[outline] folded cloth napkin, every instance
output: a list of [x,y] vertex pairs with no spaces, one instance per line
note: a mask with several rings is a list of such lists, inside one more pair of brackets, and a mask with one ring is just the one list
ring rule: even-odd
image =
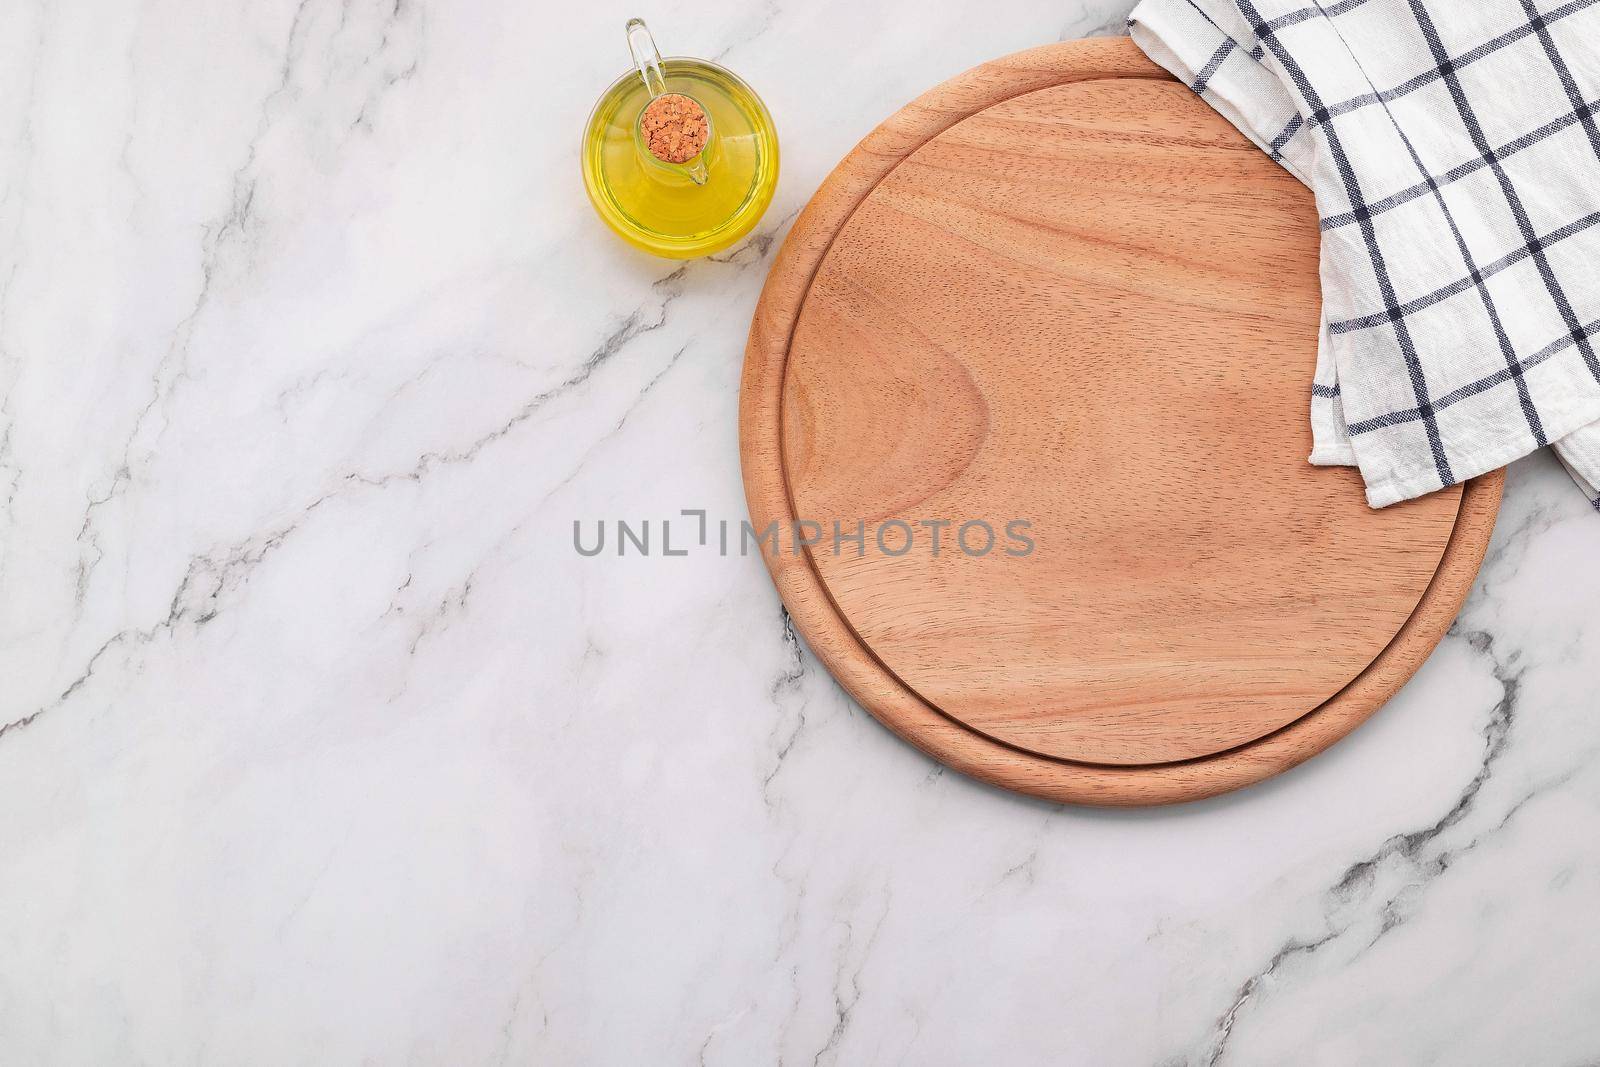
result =
[[1142,0],[1129,19],[1135,42],[1312,189],[1321,219],[1323,318],[1311,405],[1315,464],[1358,465],[1374,508],[1435,491],[1550,444],[1598,509],[1600,502],[1600,0],[1325,0]]

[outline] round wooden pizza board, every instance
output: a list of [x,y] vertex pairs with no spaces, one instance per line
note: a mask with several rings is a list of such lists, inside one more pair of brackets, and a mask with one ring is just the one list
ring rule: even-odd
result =
[[1125,39],[1054,44],[982,65],[928,92],[877,128],[834,171],[799,218],[773,266],[750,331],[741,395],[741,457],[753,527],[780,531],[765,559],[796,627],[834,676],[883,723],[946,765],[1000,786],[1060,801],[1129,805],[1193,800],[1255,782],[1308,759],[1364,721],[1420,666],[1456,615],[1480,564],[1499,504],[1501,473],[1376,512],[1368,508],[1355,470],[1310,467],[1307,409],[1320,314],[1317,211],[1304,188]]

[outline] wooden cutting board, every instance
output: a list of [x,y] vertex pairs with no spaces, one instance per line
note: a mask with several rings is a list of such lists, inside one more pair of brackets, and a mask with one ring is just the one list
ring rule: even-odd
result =
[[785,531],[766,561],[798,629],[847,690],[886,725],[948,765],[1001,786],[1063,801],[1130,805],[1196,799],[1260,780],[1312,756],[1367,718],[1418,668],[1455,616],[1482,559],[1499,501],[1501,474],[1376,512],[1368,508],[1354,470],[1311,467],[1307,408],[1319,314],[1317,214],[1309,192],[1125,39],[1056,44],[988,63],[936,88],[887,120],[842,162],[806,208],[775,261],[750,332],[741,397],[741,457],[753,526]]

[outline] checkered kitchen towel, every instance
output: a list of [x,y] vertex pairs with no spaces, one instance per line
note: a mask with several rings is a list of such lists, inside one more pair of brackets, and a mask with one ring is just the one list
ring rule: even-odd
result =
[[1325,0],[1143,0],[1129,19],[1135,41],[1313,190],[1322,222],[1323,325],[1312,395],[1313,463],[1358,465],[1374,508],[1424,494],[1502,465],[1548,443],[1600,509],[1600,78],[1600,0]]

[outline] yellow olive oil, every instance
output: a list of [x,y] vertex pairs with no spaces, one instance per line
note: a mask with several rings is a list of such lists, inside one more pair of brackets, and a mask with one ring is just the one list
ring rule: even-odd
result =
[[710,140],[699,158],[705,165],[706,181],[698,185],[678,167],[664,165],[645,151],[638,121],[652,94],[634,70],[615,81],[596,104],[585,130],[582,148],[583,174],[588,195],[603,220],[624,239],[649,253],[674,258],[691,258],[721,250],[743,237],[754,227],[771,200],[776,185],[779,160],[776,133],[766,107],[750,87],[730,71],[708,61],[676,57],[660,61],[667,92],[686,94],[703,107],[710,119]]

